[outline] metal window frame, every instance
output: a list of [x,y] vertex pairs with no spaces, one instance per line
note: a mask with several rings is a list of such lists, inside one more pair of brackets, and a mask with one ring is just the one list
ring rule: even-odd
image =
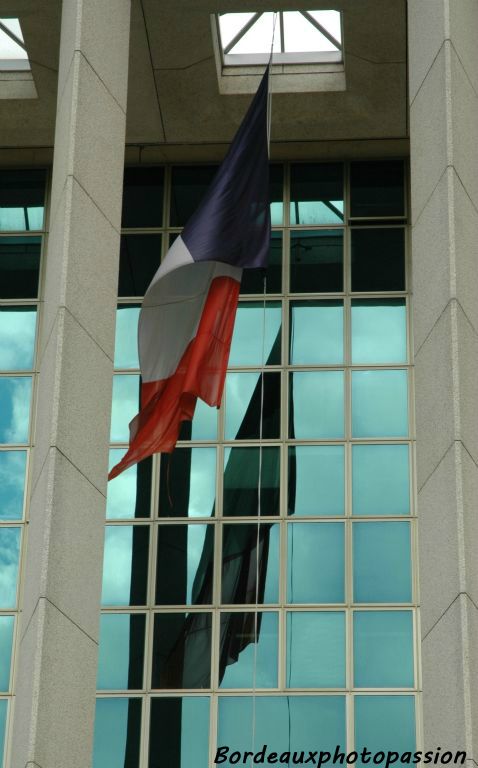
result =
[[[282,361],[280,365],[267,367],[269,371],[280,370],[282,379],[281,406],[281,433],[279,438],[262,441],[264,445],[278,446],[280,450],[280,515],[266,518],[280,526],[280,577],[278,604],[260,605],[260,611],[279,612],[278,661],[278,688],[256,690],[256,695],[278,696],[291,695],[321,696],[340,695],[345,697],[346,713],[347,751],[354,750],[354,701],[356,696],[365,695],[382,696],[387,694],[413,696],[415,703],[417,750],[421,743],[421,717],[419,703],[421,695],[421,675],[419,651],[419,622],[415,461],[414,377],[411,340],[410,249],[406,217],[387,217],[387,225],[378,217],[366,222],[375,227],[401,226],[405,228],[405,289],[401,291],[351,292],[351,229],[357,219],[350,219],[350,162],[344,162],[344,223],[339,225],[289,225],[290,163],[284,163],[283,223],[272,229],[282,233],[282,287],[280,292],[267,294],[266,301],[280,301],[282,305]],[[224,402],[219,410],[217,440],[180,441],[177,446],[195,448],[215,446],[216,450],[216,517],[181,518],[159,517],[159,456],[153,457],[151,518],[107,520],[108,525],[147,525],[151,527],[148,592],[148,604],[144,606],[104,606],[103,612],[146,613],[145,657],[143,675],[144,688],[140,691],[98,691],[98,697],[141,697],[143,701],[141,748],[141,766],[147,766],[151,699],[177,696],[210,697],[210,729],[209,758],[212,763],[215,752],[218,701],[221,696],[252,696],[251,689],[223,689],[217,687],[217,667],[220,613],[224,611],[231,612],[254,611],[254,606],[226,606],[220,603],[220,580],[221,532],[224,523],[256,523],[257,517],[245,517],[235,521],[223,516],[223,453],[227,447],[258,447],[259,440],[232,441],[224,439]],[[214,599],[210,606],[173,605],[159,606],[154,603],[158,527],[172,524],[207,524],[216,526]],[[339,604],[291,604],[286,602],[286,525],[310,523],[342,522],[345,529],[345,601]],[[353,603],[352,524],[372,522],[406,521],[410,524],[412,599],[410,603]],[[409,688],[353,688],[353,613],[360,610],[379,611],[411,611],[413,618],[413,640],[414,687]],[[344,611],[346,619],[346,686],[342,688],[285,688],[286,624],[288,612],[311,611]],[[211,688],[206,689],[154,689],[150,688],[154,614],[185,612],[211,612],[212,618]],[[310,516],[292,519],[287,515],[287,447],[295,445],[344,445],[345,499],[345,516]],[[352,446],[359,444],[409,445],[410,515],[353,516],[352,511]],[[320,440],[289,439],[287,431],[288,417],[287,378],[291,370],[345,370],[344,405],[345,433],[343,438]],[[409,434],[405,437],[357,438],[351,435],[351,396],[350,383],[352,370],[395,370],[407,369]],[[370,298],[404,298],[406,307],[407,362],[391,364],[355,365],[351,363],[351,301]],[[290,366],[287,360],[290,302],[303,299],[344,301],[344,362],[336,365]],[[342,291],[335,293],[289,293],[289,271],[290,235],[292,231],[334,229],[344,231],[344,282]],[[166,166],[163,226],[151,230],[129,229],[123,232],[154,232],[166,235],[162,240],[163,258],[168,248],[169,233],[182,231],[169,226],[168,218],[171,176],[170,167]],[[262,303],[262,295],[241,293],[240,301]],[[118,305],[138,303],[138,297],[120,297]],[[233,372],[260,370],[257,366],[234,366]],[[137,375],[137,369],[115,369],[115,373]],[[114,443],[111,448],[127,447],[127,443]],[[408,200],[406,180],[404,194]]]

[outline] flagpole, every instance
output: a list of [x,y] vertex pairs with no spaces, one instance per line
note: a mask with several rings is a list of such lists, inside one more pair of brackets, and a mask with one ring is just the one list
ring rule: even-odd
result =
[[[260,559],[259,555],[261,511],[261,491],[263,448],[262,444],[263,432],[264,386],[265,346],[266,320],[266,285],[267,281],[265,268],[263,274],[263,308],[262,331],[261,372],[260,407],[259,442],[258,482],[257,509],[256,554],[255,593],[254,628],[253,682],[252,699],[252,752],[255,752],[256,720],[256,698],[258,643],[259,582],[259,571]],[[272,63],[275,31],[278,13],[274,12],[274,17],[270,55],[267,67],[268,74],[267,81],[267,141],[268,155],[270,160],[271,113],[272,109],[271,78],[270,68]]]

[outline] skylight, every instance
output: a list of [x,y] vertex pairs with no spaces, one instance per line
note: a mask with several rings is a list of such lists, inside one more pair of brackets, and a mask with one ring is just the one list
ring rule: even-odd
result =
[[19,21],[17,18],[0,18],[0,70],[9,70],[13,71],[24,70],[30,70],[30,66]]
[[[274,12],[222,13],[217,15],[219,36],[224,66],[239,66],[268,63],[272,41],[274,37],[273,54],[273,63],[333,63],[342,62],[342,34],[341,15],[339,11],[325,10]],[[274,19],[276,15],[276,19],[274,32]]]

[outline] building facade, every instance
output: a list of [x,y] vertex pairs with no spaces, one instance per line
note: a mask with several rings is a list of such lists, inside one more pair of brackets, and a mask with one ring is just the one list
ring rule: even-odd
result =
[[[0,750],[5,768],[157,768],[213,765],[217,747],[282,753],[314,750],[432,752],[463,752],[474,761],[477,581],[474,548],[478,491],[475,370],[478,366],[475,245],[478,226],[477,152],[472,132],[478,112],[478,63],[473,33],[478,19],[477,0],[366,0],[314,5],[342,12],[342,62],[279,64],[272,70],[271,195],[272,235],[268,274],[244,276],[222,407],[217,411],[200,406],[172,456],[155,456],[106,485],[107,469],[126,449],[129,420],[137,411],[139,376],[135,338],[140,300],[160,261],[202,197],[258,82],[258,69],[218,67],[214,14],[244,8],[135,0],[67,0],[36,5],[11,1],[1,15],[20,19],[38,97],[19,98],[20,77],[0,79],[3,114],[0,124],[0,551]],[[291,10],[264,2],[246,11]]]

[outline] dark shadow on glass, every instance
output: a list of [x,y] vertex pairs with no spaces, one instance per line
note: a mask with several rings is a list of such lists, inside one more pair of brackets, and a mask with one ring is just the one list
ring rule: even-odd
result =
[[405,290],[405,261],[404,228],[351,229],[352,278],[352,291],[396,291]]
[[156,614],[154,618],[152,685],[153,689],[210,688],[212,617],[211,613],[182,613]]
[[7,229],[24,230],[29,231],[43,228],[43,209],[45,193],[45,180],[46,174],[45,170],[0,170],[0,222],[2,218],[2,208],[10,215],[11,226],[6,227]]
[[[266,283],[266,293],[280,293],[282,282],[282,232],[272,231],[271,237],[268,266],[265,271]],[[264,271],[259,269],[243,269],[241,285],[241,294],[258,294],[262,295],[264,292]]]
[[0,299],[23,298],[36,298],[38,294],[38,285],[41,243],[41,237],[0,237]]
[[162,227],[163,220],[164,168],[158,167],[142,168],[138,166],[124,169],[122,220],[122,228],[139,228]]
[[212,181],[218,169],[218,165],[207,165],[203,166],[181,166],[173,167],[171,181],[170,226],[175,227],[181,227],[185,225],[198,206]]
[[130,234],[121,236],[118,296],[143,296],[159,266],[161,261],[162,234],[135,235]]
[[331,292],[341,292],[343,288],[343,232],[339,229],[334,230],[324,230],[296,231],[291,233],[291,245],[290,288],[292,293]]
[[[258,512],[258,498],[260,449],[254,447],[250,448],[232,447],[225,467],[224,481],[223,514],[227,516],[256,516]],[[260,482],[261,515],[271,516],[279,514],[280,479],[280,451],[278,447],[263,447],[262,452],[261,483]]]
[[131,570],[130,601],[130,605],[146,605],[149,545],[149,531],[147,526],[134,525],[133,528],[132,547]]
[[403,161],[392,161],[390,162],[355,162],[351,164],[350,172],[351,194],[351,217],[404,216],[404,166]]

